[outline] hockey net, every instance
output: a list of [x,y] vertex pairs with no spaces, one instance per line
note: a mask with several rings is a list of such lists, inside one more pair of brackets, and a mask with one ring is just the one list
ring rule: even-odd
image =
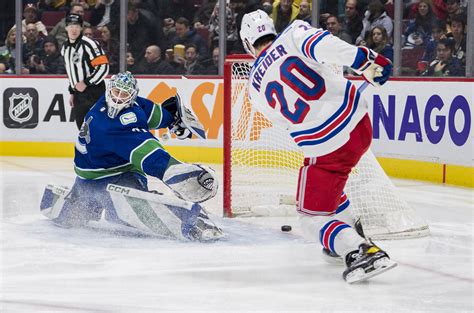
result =
[[[224,113],[224,216],[274,216],[295,215],[296,194],[298,171],[303,162],[303,153],[289,136],[284,125],[276,125],[271,122],[250,103],[247,96],[248,77],[253,60],[247,56],[228,56],[225,63],[224,84],[225,104]],[[351,202],[351,212],[356,219],[360,219],[367,236],[376,239],[390,239],[420,237],[429,234],[428,225],[400,196],[393,184],[384,172],[370,149],[352,172],[346,186],[345,191]]]

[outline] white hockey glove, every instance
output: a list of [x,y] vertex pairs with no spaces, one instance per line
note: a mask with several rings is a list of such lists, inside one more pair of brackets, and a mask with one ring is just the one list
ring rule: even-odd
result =
[[199,203],[214,197],[216,195],[218,187],[218,181],[215,172],[210,168],[203,165],[181,163],[170,166],[164,173],[163,182],[180,198],[187,201]]
[[177,138],[182,140],[187,138],[191,138],[193,134],[202,139],[206,139],[205,131],[203,126],[190,110],[184,106],[178,93],[176,96],[168,99],[163,102],[162,107],[172,114],[174,116],[175,120],[169,128],[171,133],[176,134]]
[[378,54],[372,64],[363,71],[362,75],[364,79],[374,86],[379,87],[384,84],[388,79],[391,74],[392,68],[393,67],[391,61],[380,54]]

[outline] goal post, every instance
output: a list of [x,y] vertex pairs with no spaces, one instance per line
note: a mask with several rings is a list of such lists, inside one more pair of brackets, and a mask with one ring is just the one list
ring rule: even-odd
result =
[[[271,216],[296,215],[296,193],[298,172],[304,158],[301,150],[287,133],[285,125],[276,125],[277,122],[269,120],[250,103],[247,92],[248,78],[254,59],[247,55],[232,55],[227,57],[224,67],[224,187],[224,213],[225,217],[244,216]],[[345,189],[351,203],[351,214],[361,222],[367,235],[374,239],[389,239],[419,237],[430,234],[428,225],[403,199],[370,150],[363,157],[350,176]]]

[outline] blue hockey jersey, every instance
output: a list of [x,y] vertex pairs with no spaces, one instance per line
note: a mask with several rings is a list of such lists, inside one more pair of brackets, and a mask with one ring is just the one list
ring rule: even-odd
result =
[[75,145],[75,156],[74,161],[76,174],[82,179],[99,179],[121,174],[125,172],[137,172],[144,176],[149,175],[162,179],[171,157],[164,149],[158,139],[148,130],[168,127],[174,120],[173,116],[160,106],[145,98],[137,97],[132,107],[123,110],[113,119],[108,117],[105,96],[104,94],[86,115]]

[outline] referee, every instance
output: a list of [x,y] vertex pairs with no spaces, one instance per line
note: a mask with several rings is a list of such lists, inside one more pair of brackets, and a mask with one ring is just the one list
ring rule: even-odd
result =
[[69,102],[73,108],[75,121],[78,129],[80,129],[85,116],[89,110],[95,103],[105,92],[105,85],[104,80],[109,71],[109,62],[103,50],[97,42],[82,35],[82,29],[83,21],[81,16],[77,14],[69,14],[66,18],[66,29],[68,38],[63,44],[60,54],[64,57],[66,69],[69,81],[69,91],[71,95]]

